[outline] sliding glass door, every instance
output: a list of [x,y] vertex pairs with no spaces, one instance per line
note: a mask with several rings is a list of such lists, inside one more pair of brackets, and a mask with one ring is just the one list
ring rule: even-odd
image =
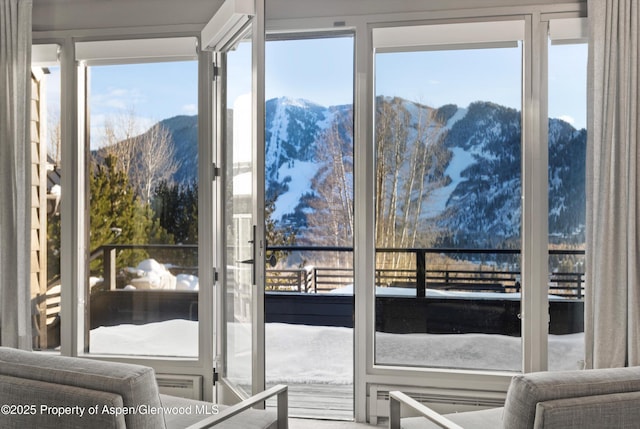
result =
[[521,371],[522,365],[520,314],[521,294],[521,146],[522,43],[524,20],[457,24],[443,24],[406,28],[385,28],[373,33],[378,46],[375,57],[375,165],[376,169],[375,364],[382,365],[439,368]]

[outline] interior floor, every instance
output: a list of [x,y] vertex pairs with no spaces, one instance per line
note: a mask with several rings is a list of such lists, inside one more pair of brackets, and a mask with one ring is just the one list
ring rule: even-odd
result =
[[289,418],[289,429],[353,429],[376,428],[386,427],[386,423],[376,426],[371,424],[342,421],[308,419],[297,418]]

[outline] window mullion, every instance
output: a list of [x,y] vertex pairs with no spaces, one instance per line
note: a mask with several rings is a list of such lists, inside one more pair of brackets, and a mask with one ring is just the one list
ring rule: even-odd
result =
[[549,316],[548,311],[548,243],[548,179],[547,175],[548,153],[546,122],[542,120],[541,105],[546,105],[546,95],[543,83],[543,70],[546,70],[546,45],[547,23],[541,22],[536,15],[526,18],[528,30],[525,35],[523,63],[523,140],[522,175],[523,179],[522,224],[522,274],[523,296],[521,307],[523,342],[523,372],[543,371],[547,369],[547,344]]
[[61,67],[61,127],[62,155],[65,171],[61,178],[61,188],[73,191],[66,194],[64,202],[61,206],[61,295],[63,301],[61,307],[61,354],[73,356],[80,354],[85,350],[84,334],[85,330],[85,314],[84,310],[85,292],[80,285],[85,285],[87,278],[86,263],[85,196],[84,117],[86,102],[86,67],[82,64],[77,64],[75,60],[75,48],[72,39],[67,39],[62,50]]

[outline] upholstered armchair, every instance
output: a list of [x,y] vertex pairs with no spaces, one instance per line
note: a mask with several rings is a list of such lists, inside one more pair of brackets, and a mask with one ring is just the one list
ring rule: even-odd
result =
[[[390,429],[487,429],[491,428],[518,429],[599,429],[606,428],[629,429],[639,427],[640,417],[640,367],[554,372],[542,372],[514,376],[510,384],[504,407],[500,408],[441,415],[399,391],[390,392]],[[423,416],[417,417],[401,418],[402,406],[410,408]]]

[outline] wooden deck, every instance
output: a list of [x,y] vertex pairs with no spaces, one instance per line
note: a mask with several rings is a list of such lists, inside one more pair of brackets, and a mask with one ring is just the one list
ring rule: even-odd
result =
[[[297,417],[318,419],[349,420],[353,420],[353,385],[309,384],[289,384],[289,415],[292,417]],[[269,407],[275,406],[275,401],[272,403],[267,403]]]

